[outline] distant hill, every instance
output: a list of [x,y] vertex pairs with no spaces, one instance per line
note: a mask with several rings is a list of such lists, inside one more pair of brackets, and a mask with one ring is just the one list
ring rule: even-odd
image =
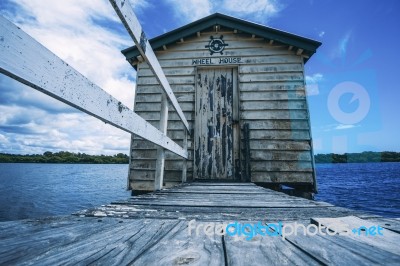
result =
[[74,153],[63,151],[58,152],[54,153],[48,151],[40,155],[41,154],[24,155],[10,154],[0,153],[0,163],[63,163],[102,164],[125,164],[129,163],[129,159],[128,155],[121,153],[112,156],[108,155],[90,155],[83,153]]

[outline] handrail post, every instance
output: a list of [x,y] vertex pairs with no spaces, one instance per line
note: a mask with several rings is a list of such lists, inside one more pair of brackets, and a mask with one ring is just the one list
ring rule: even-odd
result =
[[[182,183],[185,183],[187,180],[187,159],[183,158],[182,175]],[[188,133],[185,127],[184,129],[183,147],[183,148],[187,153],[188,147]],[[188,156],[189,158],[189,155]]]
[[[165,150],[164,148],[159,146],[157,150],[157,157],[156,164],[155,179],[154,188],[156,191],[162,189],[163,185],[164,171],[165,171],[164,166],[165,168]],[[167,134],[168,112],[168,101],[167,97],[163,91],[161,101],[161,106],[160,121],[159,130],[166,135]]]

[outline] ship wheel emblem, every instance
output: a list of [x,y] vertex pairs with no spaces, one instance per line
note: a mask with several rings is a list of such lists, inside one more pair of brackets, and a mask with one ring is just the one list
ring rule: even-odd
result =
[[205,48],[208,48],[210,52],[210,55],[212,55],[215,53],[219,53],[222,55],[225,48],[225,46],[229,46],[223,40],[223,35],[221,35],[220,38],[215,38],[212,36],[210,36],[210,40],[208,45],[205,46]]

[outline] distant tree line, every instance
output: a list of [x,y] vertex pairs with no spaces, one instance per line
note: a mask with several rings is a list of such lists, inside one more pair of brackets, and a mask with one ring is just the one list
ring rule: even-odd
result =
[[328,154],[318,154],[314,156],[316,163],[353,163],[376,162],[400,162],[400,152],[375,152],[367,151],[360,153],[354,153],[336,154],[332,153]]
[[52,153],[54,152],[46,151],[42,155],[38,154],[26,155],[10,154],[0,153],[0,163],[60,163],[93,164],[125,164],[129,163],[129,159],[128,155],[121,153],[112,156],[110,155],[90,155],[83,153],[74,153],[63,151]]
[[[40,155],[41,154],[24,155],[0,153],[0,163],[73,163],[104,164],[125,164],[129,163],[129,156],[125,154],[121,153],[114,155],[90,155],[83,153],[74,153],[63,151],[53,153],[48,151]],[[375,162],[400,162],[400,152],[374,152],[366,151],[368,152],[356,153],[334,154],[335,153],[325,154],[319,154],[315,155],[315,163],[352,163]]]

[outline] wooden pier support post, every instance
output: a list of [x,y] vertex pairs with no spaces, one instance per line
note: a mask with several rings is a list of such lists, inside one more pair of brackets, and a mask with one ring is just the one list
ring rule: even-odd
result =
[[[165,165],[165,149],[161,147],[158,147],[157,154],[155,177],[154,189],[157,190],[161,190],[163,186],[164,169]],[[163,93],[162,92],[160,121],[159,130],[166,135],[167,134],[168,112],[168,102],[167,97],[165,93]]]
[[[183,158],[182,175],[182,183],[185,183],[187,180],[187,159]],[[183,144],[183,148],[187,153],[188,143],[188,132],[185,127],[184,130],[184,135]]]

